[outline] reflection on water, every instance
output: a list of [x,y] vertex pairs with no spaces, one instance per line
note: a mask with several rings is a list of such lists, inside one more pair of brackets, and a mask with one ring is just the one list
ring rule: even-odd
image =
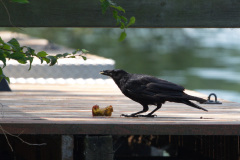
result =
[[97,29],[61,28],[54,28],[24,29],[24,33],[28,33],[34,36],[43,37],[60,44],[75,48],[85,48],[96,54],[114,59],[116,62],[116,68],[122,68],[130,72],[149,74],[183,85],[185,88],[199,91],[207,94],[214,92],[222,98],[234,101],[240,102],[239,94],[240,94],[240,46],[239,41],[240,33],[240,29],[127,29],[128,38],[122,42],[118,42],[117,39],[121,31],[118,29]]
[[228,68],[224,69],[216,68],[190,68],[190,70],[189,74],[197,76],[202,78],[207,79],[221,80],[233,82],[237,83],[240,82],[240,73],[235,71]]

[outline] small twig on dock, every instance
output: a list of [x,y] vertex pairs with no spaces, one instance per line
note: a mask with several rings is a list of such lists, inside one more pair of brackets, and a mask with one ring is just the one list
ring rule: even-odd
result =
[[14,135],[10,133],[4,129],[3,128],[0,124],[0,129],[3,133],[11,150],[13,153],[13,149],[8,139],[7,135],[9,135],[18,139],[23,143],[28,144],[26,145],[39,146],[47,145],[47,143],[36,144],[27,142],[25,141],[17,135]]
[[[23,139],[19,137],[22,133],[18,134],[20,135],[15,135],[10,133],[4,129],[3,129],[2,125],[0,125],[0,129],[5,137],[8,144],[12,152],[13,152],[13,148],[9,141],[7,134],[8,135],[9,135],[18,139],[23,143],[28,144],[26,145],[40,146],[47,145],[47,143],[35,144],[24,141]],[[2,118],[1,116],[2,120],[4,118],[4,114],[3,107],[5,106],[0,103],[1,107],[1,112]]]
[[9,146],[12,152],[13,152],[13,149],[9,141],[4,129],[3,129],[1,125],[0,124],[0,129],[1,129],[4,135]]

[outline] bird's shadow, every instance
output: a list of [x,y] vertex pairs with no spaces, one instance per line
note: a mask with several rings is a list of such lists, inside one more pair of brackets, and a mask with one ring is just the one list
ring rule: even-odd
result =
[[215,118],[205,118],[201,116],[200,118],[199,116],[193,117],[178,117],[174,116],[170,117],[171,116],[167,117],[166,116],[162,117],[160,116],[148,117],[139,116],[137,117],[127,117],[121,116],[119,117],[124,118],[139,119],[151,119],[166,120],[179,120],[184,121],[199,120],[210,120]]

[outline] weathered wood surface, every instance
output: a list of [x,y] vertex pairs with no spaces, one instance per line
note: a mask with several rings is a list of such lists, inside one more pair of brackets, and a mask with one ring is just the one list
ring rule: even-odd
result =
[[[98,134],[129,135],[133,134],[176,135],[240,135],[240,104],[226,101],[221,105],[200,105],[210,111],[206,112],[182,104],[172,103],[166,103],[156,114],[159,116],[155,118],[130,118],[120,117],[121,114],[129,114],[143,109],[139,104],[132,101],[125,97],[115,85],[37,85],[11,84],[12,92],[0,92],[0,101],[3,106],[0,106],[0,123],[9,133],[24,134]],[[96,104],[105,107],[112,104],[114,110],[112,117],[92,117],[91,107]],[[205,97],[205,96],[195,92],[188,91],[190,94]],[[150,106],[150,110],[153,110],[155,106]]]
[[[135,16],[136,18],[136,24],[132,27],[208,27],[240,27],[240,1],[236,0],[199,0],[195,1],[189,0],[131,0],[123,0],[119,1],[116,1],[118,5],[122,6],[126,11],[126,17]],[[107,12],[106,16],[102,14],[99,0],[60,0],[46,0],[36,1],[30,0],[30,4],[23,4],[13,3],[8,0],[7,1],[3,1],[8,9],[10,16],[11,22],[9,22],[9,17],[4,6],[0,3],[0,18],[1,20],[0,27],[11,27],[15,26],[22,27],[116,27],[116,23],[112,16],[111,11]]]

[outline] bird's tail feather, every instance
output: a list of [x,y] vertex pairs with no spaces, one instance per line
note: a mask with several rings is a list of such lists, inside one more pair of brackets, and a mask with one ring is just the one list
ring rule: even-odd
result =
[[181,102],[192,107],[206,111],[209,111],[203,108],[188,100],[184,100]]
[[187,95],[187,99],[196,101],[202,104],[203,103],[207,101],[208,100],[206,100],[202,98],[193,96]]

